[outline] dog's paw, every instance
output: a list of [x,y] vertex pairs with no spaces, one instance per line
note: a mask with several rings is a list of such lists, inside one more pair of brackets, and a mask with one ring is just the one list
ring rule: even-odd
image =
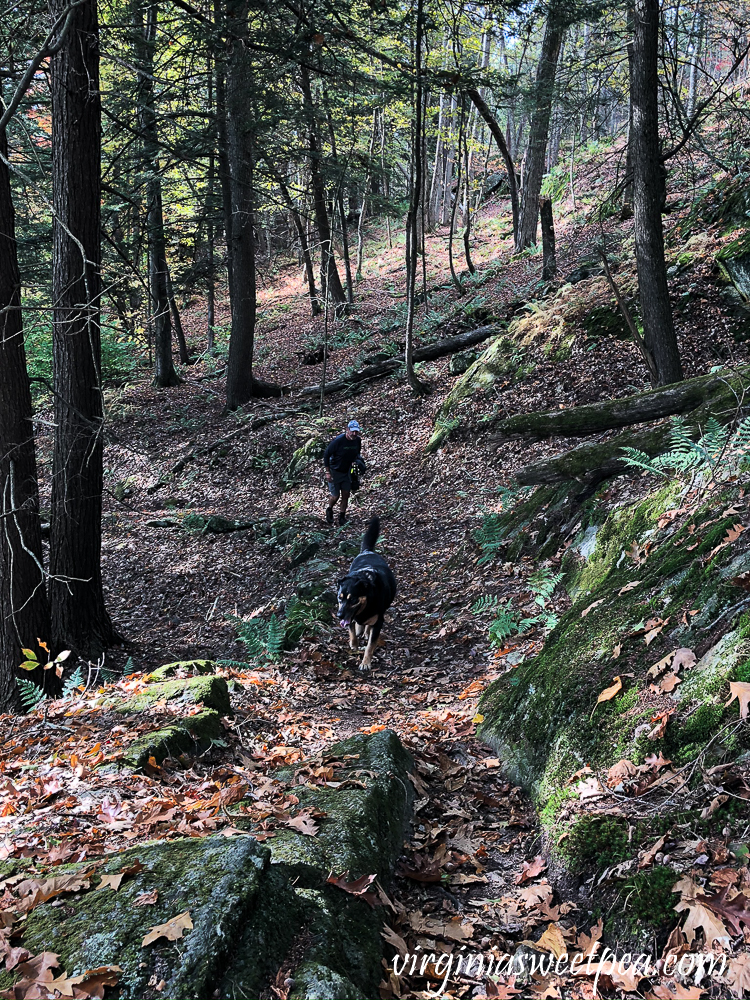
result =
[[368,673],[371,671],[372,667],[371,661],[367,661],[363,660],[359,668],[360,672],[364,673]]

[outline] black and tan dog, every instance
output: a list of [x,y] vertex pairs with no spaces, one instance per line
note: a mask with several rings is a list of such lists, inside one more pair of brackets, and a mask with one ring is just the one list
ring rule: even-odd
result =
[[357,637],[365,633],[368,639],[361,669],[369,669],[377,642],[383,625],[385,613],[392,603],[396,593],[396,580],[386,561],[374,550],[380,531],[380,520],[375,515],[370,521],[364,534],[360,552],[353,561],[347,576],[338,581],[338,614],[342,626],[349,626],[350,648],[357,649]]

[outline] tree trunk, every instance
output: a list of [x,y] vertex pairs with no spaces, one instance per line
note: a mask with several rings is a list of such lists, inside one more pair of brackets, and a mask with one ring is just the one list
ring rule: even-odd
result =
[[407,214],[405,247],[407,316],[405,334],[405,351],[404,358],[408,383],[416,394],[423,394],[427,389],[414,372],[414,353],[413,334],[416,306],[416,277],[419,259],[418,246],[420,205],[423,194],[423,165],[424,91],[422,75],[422,48],[424,24],[424,0],[417,0],[416,14],[415,59],[414,111],[412,125],[411,173],[412,178],[409,209]]
[[[217,47],[215,58],[216,88],[216,125],[218,170],[221,189],[225,239],[227,251],[227,275],[229,288],[232,284],[233,259],[232,226],[232,200],[230,174],[227,131],[226,80],[225,52]],[[214,0],[214,23],[216,32],[220,34],[223,30],[223,18],[220,0]]]
[[633,109],[631,141],[633,156],[633,185],[636,257],[641,315],[643,323],[645,347],[654,360],[658,386],[682,380],[683,374],[673,322],[667,279],[661,213],[664,191],[664,177],[659,140],[658,95],[659,0],[635,0],[633,50],[630,85]]
[[364,249],[364,222],[366,217],[368,197],[370,193],[375,145],[378,128],[379,109],[375,108],[373,112],[373,117],[366,170],[365,181],[358,219],[357,236],[356,281],[362,280],[362,273]]
[[519,214],[517,177],[514,164],[507,145],[502,129],[478,91],[474,88],[469,88],[466,92],[487,124],[497,144],[504,161],[508,178],[513,223],[514,239],[517,243],[518,236]]
[[179,349],[181,363],[185,365],[189,365],[193,363],[190,357],[179,311],[176,301],[170,272],[167,267],[166,276],[166,287],[171,316]]
[[283,178],[266,153],[261,153],[263,158],[282,196],[284,202],[292,218],[300,243],[300,249],[304,264],[311,306],[312,315],[316,316],[322,314],[322,309],[318,300],[314,274],[314,269],[304,224],[296,205]]
[[346,312],[347,300],[336,265],[328,211],[326,201],[326,190],[325,181],[320,171],[321,147],[319,140],[309,75],[306,67],[300,66],[300,80],[308,122],[308,136],[313,206],[321,252],[321,286],[323,298],[333,303],[337,312]]
[[[50,641],[50,619],[43,563],[31,398],[24,344],[14,217],[9,170],[0,158],[0,610],[0,713],[18,711],[21,704],[14,674],[24,658],[21,647],[36,647],[37,638]],[[0,130],[0,156],[8,158],[5,129]],[[27,675],[40,683],[43,679]]]
[[537,225],[539,209],[538,205],[543,176],[557,64],[566,25],[561,16],[562,12],[558,3],[550,7],[544,34],[536,78],[533,111],[524,163],[518,233],[515,248],[519,252],[536,243]]
[[[52,477],[50,564],[50,597],[53,643],[88,656],[95,655],[118,638],[104,604],[101,574],[101,521],[103,474],[103,407],[100,370],[100,200],[100,109],[98,28],[96,0],[84,0],[74,11],[72,25],[60,49],[51,59],[52,121],[53,260],[52,266],[54,403],[55,434]],[[66,0],[51,0],[50,8],[55,18],[68,7]]]
[[514,436],[521,436],[528,440],[541,440],[556,436],[570,437],[592,435],[638,423],[648,422],[672,415],[690,412],[711,401],[718,407],[726,402],[727,393],[742,397],[750,370],[745,368],[732,375],[728,373],[705,375],[673,385],[620,398],[561,410],[543,411],[513,415],[494,424],[491,440],[495,445]]
[[554,224],[552,204],[550,198],[542,198],[539,203],[543,248],[543,258],[542,281],[548,282],[556,280],[557,269]]
[[147,187],[148,264],[154,339],[154,386],[171,387],[181,383],[174,366],[172,351],[172,327],[170,317],[170,305],[167,287],[167,271],[157,123],[154,92],[154,53],[158,12],[156,3],[152,0],[148,8],[145,27],[141,22],[140,14],[136,15],[139,72],[138,77],[138,97]]

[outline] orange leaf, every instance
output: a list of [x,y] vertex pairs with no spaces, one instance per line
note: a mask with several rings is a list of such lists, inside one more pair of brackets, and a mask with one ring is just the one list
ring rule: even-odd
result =
[[730,682],[730,698],[726,705],[731,704],[736,699],[738,700],[740,709],[740,718],[744,720],[748,718],[748,714],[750,710],[750,683],[744,682]]
[[623,688],[621,677],[619,675],[614,678],[614,683],[600,693],[597,699],[597,704],[608,701],[615,697]]
[[193,925],[189,911],[185,911],[162,924],[152,927],[149,932],[144,938],[142,942],[142,948],[163,937],[170,941],[180,940],[183,936],[185,932],[193,929]]

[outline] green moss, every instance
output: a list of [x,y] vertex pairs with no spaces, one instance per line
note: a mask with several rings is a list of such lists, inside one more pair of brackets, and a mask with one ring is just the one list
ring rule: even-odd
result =
[[106,695],[101,706],[126,714],[144,712],[152,709],[158,702],[173,702],[178,701],[190,704],[201,704],[216,711],[221,715],[227,715],[230,711],[229,691],[225,680],[217,676],[200,676],[191,678],[170,680],[148,685],[123,703]]
[[735,679],[740,682],[745,683],[750,682],[750,658],[736,668]]
[[739,635],[742,639],[746,639],[750,638],[750,612],[745,612],[738,621],[738,629]]
[[576,793],[571,786],[566,786],[557,789],[551,794],[544,807],[539,814],[539,818],[543,827],[550,829],[554,826],[557,816],[565,802],[569,801],[576,798]]
[[600,869],[626,859],[632,854],[633,850],[628,841],[628,822],[610,816],[587,815],[580,818],[570,829],[567,836],[561,844],[560,851],[573,871],[578,872],[592,868]]
[[223,731],[218,713],[210,709],[177,720],[171,725],[140,737],[128,747],[123,762],[134,769],[142,769],[152,757],[159,764],[168,757],[207,749],[213,740],[220,739]]
[[203,659],[195,660],[177,661],[163,665],[148,675],[148,682],[155,682],[162,681],[177,674],[201,675],[213,673],[216,668],[215,661]]
[[653,929],[659,929],[674,923],[676,918],[674,907],[677,901],[673,892],[673,888],[679,877],[673,869],[663,866],[657,866],[649,870],[640,872],[625,882],[620,891],[626,911],[627,917],[634,930],[639,930],[644,924]]

